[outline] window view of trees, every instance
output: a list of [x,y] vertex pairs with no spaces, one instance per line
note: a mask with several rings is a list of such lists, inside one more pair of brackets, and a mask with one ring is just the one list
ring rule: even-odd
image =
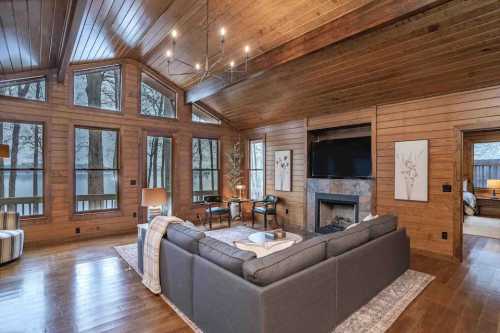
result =
[[97,108],[114,111],[120,111],[120,75],[120,66],[113,66],[101,69],[75,72],[74,79],[74,104],[80,106],[85,106]]
[[193,202],[199,202],[203,201],[204,196],[211,195],[218,195],[219,191],[219,163],[218,159],[219,155],[219,140],[213,139],[193,138],[192,143],[192,165],[193,187]]
[[192,104],[192,121],[194,122],[211,124],[215,124],[220,125],[221,123],[220,119],[217,118],[212,115],[204,110],[200,106],[196,104]]
[[46,101],[46,79],[47,78],[43,77],[28,79],[16,80],[0,83],[0,95],[13,97],[39,101]]
[[161,84],[143,73],[141,79],[141,114],[151,116],[169,118],[176,118],[176,92]]
[[118,142],[118,131],[110,129],[88,128],[77,127],[75,131],[75,212],[82,212],[118,209],[118,196],[119,158],[118,153],[119,149]]
[[159,136],[147,136],[146,167],[146,186],[149,188],[164,188],[168,194],[168,202],[167,207],[163,207],[163,211],[169,214],[171,213],[171,176],[172,172],[171,168],[172,142],[171,138]]
[[0,143],[9,145],[10,149],[10,158],[0,158],[0,211],[15,211],[19,212],[21,216],[28,216],[43,215],[44,211],[43,200],[43,184],[44,175],[43,148],[43,125],[34,123],[4,122],[0,122]]
[[250,167],[249,171],[250,185],[250,199],[255,200],[263,198],[264,194],[264,153],[265,153],[263,140],[250,140]]
[[487,188],[487,179],[500,179],[500,142],[488,142],[486,143],[477,143],[473,144],[474,159],[473,166],[473,184],[474,188]]

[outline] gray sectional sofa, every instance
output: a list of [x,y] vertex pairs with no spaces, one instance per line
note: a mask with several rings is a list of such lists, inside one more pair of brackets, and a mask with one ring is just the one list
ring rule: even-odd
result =
[[311,238],[289,248],[262,258],[256,258],[252,252],[244,251],[208,237],[203,233],[181,224],[169,224],[166,236],[161,242],[160,267],[162,293],[201,328],[206,333],[255,333],[332,332],[335,327],[409,268],[409,240],[404,229],[397,229],[397,218],[393,216],[383,216],[375,220],[361,223],[355,227],[345,231]]

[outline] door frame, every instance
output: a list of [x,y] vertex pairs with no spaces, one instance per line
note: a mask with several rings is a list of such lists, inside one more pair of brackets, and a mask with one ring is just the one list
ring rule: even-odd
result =
[[484,122],[480,122],[466,125],[454,126],[454,134],[456,146],[456,150],[454,155],[455,159],[455,165],[453,187],[457,189],[454,193],[453,203],[453,233],[454,237],[453,242],[453,254],[461,263],[463,260],[463,223],[464,219],[463,206],[463,174],[464,138],[464,134],[470,132],[496,130],[500,130],[500,121]]

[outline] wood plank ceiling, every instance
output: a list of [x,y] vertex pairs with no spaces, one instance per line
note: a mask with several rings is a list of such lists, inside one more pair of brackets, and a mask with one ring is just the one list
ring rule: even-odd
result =
[[317,52],[277,67],[254,79],[247,80],[228,88],[217,94],[202,101],[219,112],[237,127],[248,128],[325,113],[337,112],[403,100],[500,84],[500,2],[496,0],[469,1],[454,0],[445,4],[382,29],[378,29],[338,44],[334,44]]
[[[368,31],[272,69],[258,76],[232,86],[202,101],[238,127],[245,128],[318,114],[345,110],[411,98],[500,83],[499,37],[500,27],[500,2],[496,0],[467,1],[463,0],[425,0],[439,6],[409,17],[403,16],[390,25]],[[0,74],[52,68],[62,67],[69,57],[63,50],[71,47],[71,63],[80,63],[115,58],[134,58],[146,64],[184,88],[190,88],[195,82],[191,76],[171,76],[167,73],[165,52],[170,46],[170,32],[175,28],[179,34],[176,50],[177,56],[189,62],[201,62],[204,51],[205,0],[0,0]],[[209,6],[211,33],[209,43],[211,56],[218,51],[218,29],[223,26],[227,29],[225,50],[228,59],[242,60],[244,44],[251,47],[254,58],[358,10],[378,8],[380,0],[261,0],[251,1],[211,0]],[[83,2],[78,29],[70,29],[77,2]],[[184,65],[177,63],[171,66],[172,72],[185,71]]]
[[15,1],[0,1],[0,66],[1,74],[29,71],[56,67],[63,50],[63,34],[66,24],[69,1],[65,0],[23,0]]

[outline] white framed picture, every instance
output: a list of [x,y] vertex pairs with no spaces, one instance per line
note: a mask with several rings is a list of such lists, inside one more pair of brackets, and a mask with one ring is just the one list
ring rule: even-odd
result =
[[292,150],[284,150],[282,151],[275,151],[275,160],[274,164],[275,168],[275,191],[291,191],[291,180],[292,158]]
[[394,195],[396,200],[422,201],[428,201],[428,140],[418,140],[414,141],[395,142],[395,168]]

